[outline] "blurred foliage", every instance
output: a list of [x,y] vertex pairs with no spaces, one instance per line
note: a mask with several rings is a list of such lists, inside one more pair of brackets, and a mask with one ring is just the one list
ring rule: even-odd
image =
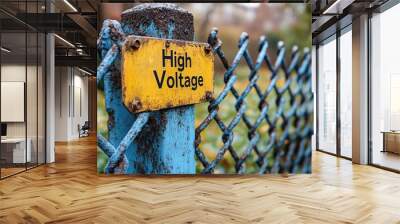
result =
[[[104,93],[101,89],[97,89],[97,133],[105,137],[106,138],[108,138],[108,131],[107,127],[108,115],[105,108],[105,102]],[[97,148],[97,168],[99,173],[103,173],[106,164],[108,159],[107,155],[98,147]]]
[[[201,142],[200,147],[209,160],[215,158],[217,152],[223,145],[222,136],[222,132],[214,121],[201,133],[202,144]],[[248,137],[248,129],[242,119],[234,130],[234,140],[232,146],[240,156],[246,148],[249,142]],[[218,114],[225,124],[229,124],[237,112],[234,106],[236,102],[235,98],[230,92],[220,105]],[[108,136],[107,125],[108,116],[105,110],[104,97],[104,92],[98,89],[98,132],[104,136]],[[251,122],[254,123],[260,114],[258,107],[260,100],[254,88],[245,99],[247,106],[246,114]],[[243,59],[235,74],[239,77],[234,85],[240,94],[249,83],[248,77],[250,72]],[[235,173],[234,161],[227,150],[223,159],[215,169],[215,173]],[[262,152],[268,144],[269,138],[267,132],[269,127],[265,120],[264,120],[257,130],[258,133],[261,137],[257,145]],[[208,103],[204,103],[195,105],[195,126],[198,126],[208,114]],[[259,87],[264,91],[270,83],[270,73],[264,64],[258,73],[260,76],[258,83]],[[257,157],[253,150],[245,163],[247,173],[255,173],[258,168],[255,162]],[[223,74],[215,75],[214,92],[216,96],[224,89],[225,85],[223,81]],[[98,147],[98,171],[102,174],[108,158]],[[277,107],[271,104],[268,114],[271,118],[277,111]],[[282,78],[277,82],[278,87],[282,87],[285,83],[283,72],[278,75]],[[267,99],[267,101],[276,101],[276,96],[273,92]],[[199,174],[203,168],[200,162],[197,162],[196,170]]]
[[[266,35],[270,47],[268,51],[272,53],[270,57],[274,58],[277,44],[281,39],[284,42],[288,51],[296,44],[301,50],[305,47],[311,47],[311,20],[312,16],[311,9],[311,3],[177,3],[175,4],[187,10],[193,14],[194,21],[195,39],[197,41],[206,42],[209,33],[213,27],[219,28],[219,36],[222,41],[224,46],[230,46],[224,48],[224,53],[228,59],[232,59],[236,53],[239,38],[242,32],[247,32],[250,39],[249,50],[254,60],[258,50],[258,42],[261,35]],[[100,19],[113,19],[120,20],[120,15],[123,11],[143,3],[104,3],[100,5]],[[216,63],[216,70],[224,71],[220,63]]]
[[[311,33],[311,21],[312,17],[311,10],[311,4],[306,4],[305,12],[299,15],[299,19],[297,23],[295,23],[291,26],[284,29],[276,33],[271,33],[270,39],[276,39],[272,42],[276,42],[276,40],[280,40],[284,41],[285,45],[291,48],[293,46],[297,45],[301,49],[307,48],[311,49],[312,42]],[[272,45],[275,46],[277,45]],[[275,50],[276,52],[276,47]]]
[[[259,38],[264,34],[270,44],[268,50],[272,59],[274,60],[278,42],[282,40],[285,44],[287,51],[291,51],[292,47],[296,45],[301,49],[306,48],[311,48],[311,21],[312,17],[311,8],[311,4],[301,3],[268,3],[264,4],[250,3],[214,4],[205,4],[200,11],[197,4],[193,3],[181,5],[194,14],[195,36],[196,40],[206,42],[209,33],[213,27],[219,28],[219,38],[223,41],[224,51],[227,58],[233,60],[236,53],[239,39],[242,32],[248,32],[250,41],[248,48],[251,55],[255,61],[258,50]],[[224,71],[220,63],[216,63],[216,70]]]
[[[199,147],[202,150],[209,160],[214,159],[218,150],[223,147],[222,132],[214,120],[212,121],[206,129],[201,134],[202,141]],[[233,129],[234,137],[232,147],[240,157],[245,150],[249,143],[248,134],[249,130],[242,118],[239,124]],[[218,114],[226,126],[233,120],[237,112],[235,108],[236,99],[230,92],[219,105]],[[255,123],[260,114],[259,105],[260,99],[254,87],[245,99],[247,108],[245,113],[251,123]],[[239,94],[243,92],[249,83],[249,78],[250,71],[242,59],[240,66],[234,71],[238,78],[233,87],[239,92]],[[269,140],[268,130],[269,126],[264,119],[257,129],[257,133],[261,136],[257,144],[258,149],[263,153],[268,148]],[[216,166],[215,173],[235,173],[235,163],[229,151],[226,151],[223,160]],[[257,84],[263,92],[269,87],[271,74],[265,65],[258,71],[259,77]],[[195,121],[196,127],[201,123],[208,114],[208,103],[195,105]],[[256,163],[257,155],[253,150],[246,160],[244,165],[246,168],[246,173],[255,173],[259,168]],[[223,81],[223,75],[216,75],[215,80],[214,93],[216,97],[226,86]],[[275,103],[271,103],[267,114],[270,118],[274,117],[278,109]],[[281,71],[278,75],[277,87],[282,88],[285,83],[284,75]],[[274,91],[267,98],[267,102],[275,102],[278,98]],[[197,162],[196,172],[201,172],[203,168],[201,163]],[[285,111],[290,108],[289,100],[286,100]],[[277,127],[276,132],[278,136],[282,133]],[[291,97],[287,94],[281,96],[286,99]],[[271,154],[267,156],[272,163]],[[282,120],[278,118],[278,126]],[[295,88],[295,86],[290,87]]]

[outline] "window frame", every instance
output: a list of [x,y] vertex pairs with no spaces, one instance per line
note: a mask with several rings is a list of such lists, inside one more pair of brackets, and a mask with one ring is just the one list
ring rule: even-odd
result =
[[[341,28],[336,27],[336,32],[330,35],[325,38],[320,40],[315,44],[316,54],[316,97],[315,95],[316,103],[316,139],[316,151],[322,152],[328,154],[351,161],[353,158],[342,155],[341,150],[341,126],[340,109],[341,99],[340,94],[341,74],[340,59],[341,61],[340,52],[340,37],[348,32],[352,32],[352,22],[348,22],[348,17],[343,18],[348,23]],[[331,41],[336,41],[336,94],[336,152],[334,153],[328,151],[320,148],[319,137],[319,130],[318,126],[320,117],[319,104],[320,106],[319,97],[320,88],[319,83],[319,68],[320,60],[319,49],[321,44],[330,42]]]

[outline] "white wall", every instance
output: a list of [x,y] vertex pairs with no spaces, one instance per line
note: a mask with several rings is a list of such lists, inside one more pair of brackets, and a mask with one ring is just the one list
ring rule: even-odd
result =
[[[28,132],[28,136],[29,138],[30,128],[35,131],[35,137],[36,135],[36,123],[37,117],[36,112],[37,98],[36,100],[37,95],[36,90],[36,79],[31,78],[31,74],[34,74],[36,78],[36,66],[29,66],[25,67],[25,65],[11,64],[5,64],[1,66],[1,76],[2,74],[1,81],[5,82],[10,81],[26,82],[25,78],[26,74],[26,68],[28,73],[27,102],[27,110]],[[7,122],[7,133],[8,137],[25,137],[25,122]],[[7,108],[1,108],[1,110],[7,110]],[[31,112],[34,111],[35,113]]]
[[78,124],[83,125],[88,119],[88,78],[81,72],[78,69],[70,67],[56,67],[55,98],[55,141],[70,141],[79,138],[78,131]]
[[[11,64],[7,64],[9,65],[2,65],[1,68],[1,80],[4,81],[18,81],[25,82],[25,76],[26,72],[25,69],[26,69],[25,65]],[[7,123],[7,137],[25,137],[25,122],[10,122],[12,123]],[[1,108],[1,110],[5,110],[7,108]]]
[[68,94],[69,90],[70,78],[68,74],[69,69],[66,67],[56,67],[55,70],[55,141],[68,141],[68,120],[69,114],[68,110],[69,106],[68,102],[69,98]]
[[[26,105],[22,109],[24,114],[26,112],[27,120],[20,122],[7,122],[7,137],[12,138],[24,138],[25,134],[29,140],[32,153],[32,161],[36,163],[36,158],[39,158],[39,163],[44,163],[44,153],[45,141],[44,137],[45,133],[44,127],[45,123],[44,118],[44,88],[43,90],[44,83],[42,70],[41,66],[36,67],[31,65],[25,66],[25,64],[3,64],[1,67],[1,82],[24,82],[26,85]],[[0,108],[4,111],[11,110],[11,108]],[[36,153],[40,153],[38,157]],[[7,97],[6,95],[1,97]],[[22,94],[24,94],[23,90]]]
[[[84,76],[81,75],[85,75],[77,70],[75,70],[74,81],[73,86],[74,84],[73,100],[74,98],[74,108],[72,108],[72,113],[71,128],[72,126],[71,134],[74,138],[78,137],[78,127],[77,129],[78,124],[83,125],[85,121],[88,121],[88,77]],[[78,71],[80,75],[76,75],[76,71]]]

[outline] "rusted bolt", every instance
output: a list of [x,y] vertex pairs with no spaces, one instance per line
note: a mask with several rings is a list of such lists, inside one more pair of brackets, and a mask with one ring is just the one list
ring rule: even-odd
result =
[[206,92],[205,96],[206,100],[212,100],[213,96],[213,93],[210,91],[206,91]]
[[131,111],[134,112],[140,110],[142,108],[142,104],[139,98],[136,98],[132,101],[134,102],[131,102],[129,106]]
[[141,40],[139,39],[132,39],[128,38],[125,44],[125,45],[128,50],[132,49],[135,50],[139,49],[141,45]]
[[210,45],[208,43],[204,48],[205,53],[208,54],[212,51],[210,50],[212,50]]
[[170,42],[168,41],[165,42],[165,47],[168,48],[170,47]]
[[139,39],[135,39],[132,44],[133,45],[131,45],[134,50],[135,48],[135,50],[140,48],[141,42]]

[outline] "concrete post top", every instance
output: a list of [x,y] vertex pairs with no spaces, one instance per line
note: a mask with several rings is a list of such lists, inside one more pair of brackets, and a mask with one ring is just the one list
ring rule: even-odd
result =
[[122,15],[126,15],[140,11],[147,10],[155,10],[153,9],[160,10],[172,10],[179,11],[182,13],[189,13],[187,10],[180,7],[175,4],[171,3],[143,3],[132,8],[128,9],[123,12],[122,11]]
[[193,15],[188,11],[173,4],[167,3],[146,3],[134,7],[125,11],[121,15],[121,23],[125,34],[132,34],[142,36],[151,36],[161,38],[175,39],[192,41],[194,38],[194,34]]

